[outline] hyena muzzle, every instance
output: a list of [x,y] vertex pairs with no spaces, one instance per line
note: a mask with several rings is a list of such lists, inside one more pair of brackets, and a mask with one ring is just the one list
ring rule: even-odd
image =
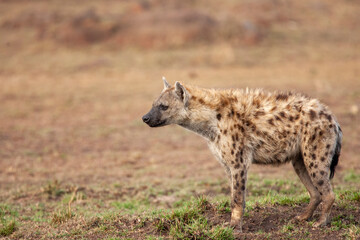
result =
[[325,225],[329,222],[330,211],[335,199],[330,180],[334,175],[335,168],[338,163],[341,148],[342,132],[338,123],[327,107],[316,100],[292,92],[282,93],[271,93],[260,90],[222,90],[204,89],[191,86],[185,86],[177,82],[173,87],[164,80],[164,89],[158,98],[154,102],[151,110],[141,119],[151,127],[158,127],[173,124],[177,124],[198,134],[206,139],[210,149],[225,170],[231,185],[231,225],[241,231],[242,227],[242,217],[244,212],[246,184],[248,170],[251,163],[260,164],[271,164],[278,165],[284,163],[291,162],[298,176],[310,194],[310,203],[302,214],[296,217],[297,220],[306,220],[312,217],[313,213],[319,204],[323,204],[319,220],[313,225],[317,227]]

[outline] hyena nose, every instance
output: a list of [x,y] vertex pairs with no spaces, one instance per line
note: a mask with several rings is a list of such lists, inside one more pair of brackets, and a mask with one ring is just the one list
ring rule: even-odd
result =
[[149,123],[150,119],[151,118],[145,115],[142,117],[143,122],[148,123]]

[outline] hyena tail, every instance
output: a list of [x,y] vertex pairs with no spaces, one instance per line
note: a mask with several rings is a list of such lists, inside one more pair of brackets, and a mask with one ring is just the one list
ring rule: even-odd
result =
[[341,149],[342,135],[342,131],[339,125],[338,127],[338,133],[335,148],[334,154],[330,165],[330,179],[332,179],[333,178],[335,173],[335,169],[338,163]]

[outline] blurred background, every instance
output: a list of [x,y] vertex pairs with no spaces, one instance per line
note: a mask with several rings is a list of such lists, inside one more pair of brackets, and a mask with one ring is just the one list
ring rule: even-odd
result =
[[[228,193],[224,172],[207,148],[205,141],[198,136],[175,126],[151,129],[141,122],[141,116],[149,110],[153,101],[164,87],[160,77],[165,76],[172,85],[176,81],[209,88],[263,88],[267,90],[294,90],[318,98],[330,107],[337,117],[344,132],[343,150],[335,178],[350,171],[360,173],[360,126],[359,122],[360,88],[360,2],[356,0],[303,0],[295,1],[273,0],[238,1],[200,0],[167,1],[163,0],[124,1],[112,0],[99,1],[23,0],[0,0],[0,171],[1,199],[12,198],[15,204],[39,202],[43,192],[62,186],[80,186],[88,199],[117,199],[136,195],[145,189],[153,188],[168,192],[184,191],[190,194],[210,194],[214,191],[211,182],[223,181],[223,192]],[[296,177],[290,165],[279,167],[252,166],[251,173],[261,178]],[[156,195],[147,197],[155,203],[176,201],[172,198],[159,199]]]

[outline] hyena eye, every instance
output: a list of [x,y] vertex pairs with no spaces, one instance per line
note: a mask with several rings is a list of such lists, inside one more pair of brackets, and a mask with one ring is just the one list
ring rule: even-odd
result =
[[160,110],[165,111],[168,109],[168,106],[161,104],[159,106]]

